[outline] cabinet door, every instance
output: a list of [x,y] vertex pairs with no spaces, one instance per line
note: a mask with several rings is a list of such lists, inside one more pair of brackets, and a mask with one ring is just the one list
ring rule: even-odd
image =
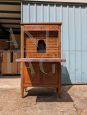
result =
[[44,70],[43,72],[40,68],[40,83],[44,85],[49,85],[47,86],[54,84],[52,85],[57,85],[59,80],[58,80],[60,77],[60,67],[58,67],[58,64],[52,63],[43,63],[43,70]]
[[39,82],[39,73],[38,75],[39,71],[39,63],[33,62],[35,63],[25,63],[24,66],[24,74],[23,72],[24,78],[24,82],[28,84],[35,85],[33,84],[38,84]]

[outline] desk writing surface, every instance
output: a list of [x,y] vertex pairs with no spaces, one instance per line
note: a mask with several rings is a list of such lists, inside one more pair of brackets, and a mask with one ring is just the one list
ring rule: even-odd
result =
[[65,62],[66,60],[65,59],[57,58],[20,58],[15,60],[18,62]]

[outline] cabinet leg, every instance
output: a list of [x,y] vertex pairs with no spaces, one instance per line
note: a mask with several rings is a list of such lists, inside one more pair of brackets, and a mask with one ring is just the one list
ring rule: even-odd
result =
[[58,93],[58,88],[56,88],[56,92]]
[[61,89],[60,88],[56,88],[56,90],[60,99],[61,96]]
[[21,91],[21,95],[23,99],[24,96],[24,88],[22,86]]

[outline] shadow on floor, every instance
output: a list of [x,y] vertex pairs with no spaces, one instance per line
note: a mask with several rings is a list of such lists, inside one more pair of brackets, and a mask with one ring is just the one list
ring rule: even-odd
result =
[[68,92],[68,90],[69,90],[71,86],[64,86],[63,85],[62,90],[61,98],[59,98],[57,93],[55,89],[53,88],[33,88],[27,91],[27,95],[24,97],[31,96],[37,96],[37,97],[36,101],[39,102],[73,102],[72,98],[71,97]]
[[0,74],[0,78],[10,78],[14,79],[15,78],[21,78],[21,75],[19,74]]

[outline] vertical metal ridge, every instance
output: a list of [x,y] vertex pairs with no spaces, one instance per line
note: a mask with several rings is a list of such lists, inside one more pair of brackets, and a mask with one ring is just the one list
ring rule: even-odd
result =
[[35,2],[35,20],[37,23],[37,7]]
[[44,15],[43,4],[41,4],[42,12],[42,22],[44,22]]
[[[68,26],[67,24],[68,28],[68,58],[69,62],[68,65],[69,63],[68,68],[69,70],[68,71],[70,74],[70,45],[69,32],[69,6],[67,4],[67,9],[68,21]],[[68,80],[68,79],[67,78],[67,80]],[[68,81],[67,82],[68,84]]]
[[56,11],[56,3],[54,6],[54,12],[55,22],[57,22],[57,18]]
[[74,14],[74,32],[75,44],[75,52],[74,50],[75,54],[75,69],[74,67],[75,75],[75,83],[76,81],[76,43],[75,30],[75,6],[73,4]]
[[80,37],[81,41],[80,46],[81,44],[80,48],[80,52],[81,60],[81,66],[80,64],[81,68],[81,72],[80,75],[81,73],[81,78],[80,83],[82,80],[82,30],[81,27],[82,27],[81,23],[82,25],[81,20],[81,5],[79,6],[80,14]]
[[29,23],[30,21],[30,17],[31,19],[30,14],[30,4],[28,2],[28,16],[29,14],[28,19]]
[[82,81],[82,21],[81,10],[81,6],[79,7],[80,9],[80,32],[81,36],[80,34],[81,38],[81,50],[80,48],[81,52],[81,83]]
[[48,3],[48,22],[50,22],[50,5]]
[[[86,31],[87,29],[87,4],[86,6]],[[87,44],[86,46],[86,57],[87,55]],[[87,37],[87,31],[86,33],[86,39]],[[86,62],[86,66],[87,68],[87,64]],[[86,74],[87,76],[87,72],[86,70]],[[87,41],[86,40],[86,42],[87,42]]]
[[75,83],[76,81],[76,32],[75,29],[76,31],[75,24],[76,26],[75,19],[75,6],[73,6],[74,10],[74,31],[75,43]]
[[[66,5],[67,11],[67,38],[68,42],[67,40],[68,43],[67,42],[68,46],[67,55],[68,59],[68,63],[67,64],[69,76],[70,78],[70,47],[69,43],[70,44],[69,31],[69,7],[70,6]],[[68,80],[67,78],[67,82],[68,84]]]

